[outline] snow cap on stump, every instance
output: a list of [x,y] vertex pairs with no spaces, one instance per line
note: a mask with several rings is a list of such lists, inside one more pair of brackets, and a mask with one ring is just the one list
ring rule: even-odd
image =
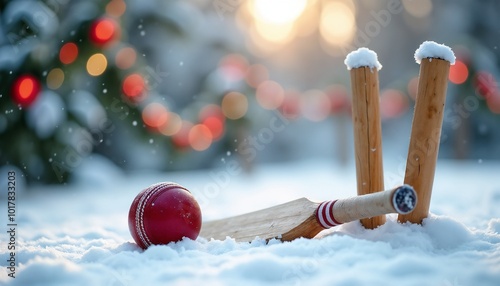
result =
[[451,48],[443,44],[439,44],[433,41],[424,41],[420,46],[415,52],[414,57],[417,63],[420,64],[422,59],[427,58],[435,58],[442,59],[448,61],[451,65],[455,64],[455,56]]
[[352,52],[347,55],[344,62],[348,70],[355,68],[364,67],[366,66],[371,68],[371,69],[375,68],[379,70],[383,67],[378,60],[377,54],[373,51],[367,48],[363,47]]

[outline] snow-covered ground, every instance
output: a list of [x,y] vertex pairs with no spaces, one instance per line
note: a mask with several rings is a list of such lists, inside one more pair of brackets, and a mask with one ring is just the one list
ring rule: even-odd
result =
[[[500,182],[499,178],[500,162],[465,162],[439,161],[437,170],[431,207],[432,214],[422,225],[401,225],[395,222],[395,215],[390,215],[387,223],[375,230],[364,230],[357,221],[320,233],[321,239],[300,239],[286,243],[272,241],[266,245],[263,241],[255,240],[251,243],[237,243],[230,239],[223,241],[208,241],[200,237],[195,241],[186,240],[174,244],[151,247],[144,252],[135,245],[128,231],[127,216],[130,204],[137,193],[151,184],[162,181],[176,181],[191,190],[201,205],[204,219],[218,218],[259,209],[305,196],[319,201],[355,195],[355,181],[354,166],[341,167],[332,163],[316,161],[264,166],[259,166],[251,175],[234,168],[232,157],[228,157],[223,169],[163,174],[148,172],[125,175],[99,161],[82,166],[76,184],[64,187],[42,186],[17,194],[17,264],[15,279],[7,276],[6,262],[9,252],[3,238],[0,253],[2,266],[0,284],[15,285],[264,285],[268,284],[297,285],[500,285]],[[401,179],[401,167],[386,166],[386,186],[391,187]],[[5,223],[2,223],[2,238],[6,237]],[[0,214],[8,214],[3,202]]]

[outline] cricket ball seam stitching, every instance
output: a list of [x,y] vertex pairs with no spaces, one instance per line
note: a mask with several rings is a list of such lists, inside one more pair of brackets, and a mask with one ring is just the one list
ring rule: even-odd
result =
[[146,205],[150,198],[164,187],[177,185],[173,183],[158,183],[147,188],[146,192],[141,198],[138,204],[136,215],[136,229],[141,240],[143,244],[147,247],[151,245],[152,243],[146,233],[144,224],[144,220],[143,218]]

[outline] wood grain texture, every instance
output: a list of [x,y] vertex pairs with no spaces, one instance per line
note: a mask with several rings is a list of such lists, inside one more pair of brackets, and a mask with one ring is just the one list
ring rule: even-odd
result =
[[412,213],[405,215],[399,215],[397,219],[401,222],[421,223],[423,219],[428,216],[430,204],[435,171],[439,148],[445,101],[450,65],[448,61],[432,58],[428,58],[421,61],[416,101],[414,113],[404,183],[413,186],[418,195],[419,203]]
[[[368,67],[352,68],[350,72],[351,77],[352,99],[355,153],[357,184],[357,195],[370,194],[384,190],[383,168],[382,155],[382,135],[381,128],[380,105],[378,71]],[[378,216],[360,220],[362,224],[365,228],[373,229],[385,223],[385,216]]]
[[[203,222],[200,236],[209,239],[223,240],[228,236],[239,242],[247,242],[251,241],[257,237],[268,240],[274,238],[284,241],[290,241],[300,237],[309,238],[313,238],[321,231],[325,229],[321,226],[316,217],[316,211],[321,203],[313,202],[305,198],[301,198],[287,203],[261,210],[237,216],[214,221]],[[392,200],[394,194],[398,188],[391,190],[344,199],[338,199],[333,207],[333,215],[338,222],[343,223],[358,220],[363,218],[382,215],[396,212]]]
[[296,230],[300,232],[300,236],[312,238],[323,229],[317,222],[315,216],[315,212],[319,204],[311,201],[305,198],[301,198],[293,201],[269,208],[229,218],[207,222],[203,222],[200,236],[207,238],[213,238],[217,240],[223,240],[228,236],[233,238],[237,241],[251,241],[257,236],[264,239],[280,238],[285,241],[291,240],[297,237],[291,231]]

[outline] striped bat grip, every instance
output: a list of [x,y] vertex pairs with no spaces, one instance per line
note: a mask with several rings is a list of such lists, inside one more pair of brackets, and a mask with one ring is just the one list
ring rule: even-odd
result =
[[344,223],[371,217],[392,213],[407,214],[413,211],[417,203],[417,196],[415,191],[410,185],[403,185],[393,189],[349,198],[322,202],[318,207],[316,211],[316,217],[319,224],[324,228],[330,228]]

